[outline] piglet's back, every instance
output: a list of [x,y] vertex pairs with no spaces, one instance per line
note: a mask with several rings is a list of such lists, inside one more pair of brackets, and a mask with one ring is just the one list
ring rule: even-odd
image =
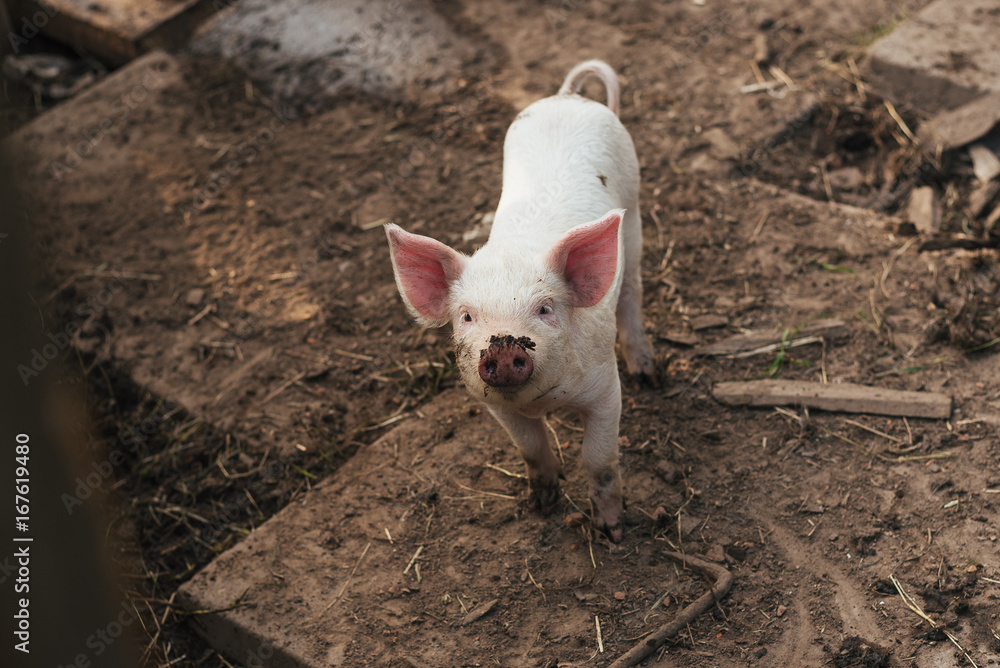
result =
[[610,209],[624,206],[636,199],[639,182],[639,170],[631,138],[615,114],[606,105],[575,95],[558,95],[538,101],[524,110],[509,128],[504,146],[503,189],[493,228],[493,233],[557,236],[571,227],[601,216]]

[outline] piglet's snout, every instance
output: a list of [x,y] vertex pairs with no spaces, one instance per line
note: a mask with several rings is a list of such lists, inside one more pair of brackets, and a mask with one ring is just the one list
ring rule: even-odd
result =
[[[525,384],[533,372],[533,363],[524,346],[513,342],[503,340],[495,336],[489,347],[481,351],[478,369],[479,375],[486,384],[493,387],[514,387]],[[504,339],[513,337],[502,337]]]

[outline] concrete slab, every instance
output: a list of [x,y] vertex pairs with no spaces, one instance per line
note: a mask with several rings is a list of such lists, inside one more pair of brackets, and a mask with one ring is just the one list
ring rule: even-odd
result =
[[[55,182],[66,192],[71,191],[76,202],[99,204],[105,196],[93,188],[93,180],[108,172],[120,170],[128,161],[133,148],[132,140],[141,139],[142,130],[132,126],[128,137],[123,136],[126,127],[139,115],[148,115],[154,96],[171,86],[181,84],[180,68],[173,56],[155,50],[117,70],[81,93],[37,117],[4,140],[3,145],[25,178],[22,187],[37,187],[41,194]],[[169,114],[162,113],[162,121],[169,124]]]
[[82,50],[112,65],[121,65],[153,49],[173,49],[185,43],[203,20],[216,12],[216,3],[209,0],[44,0],[15,0],[11,3],[11,15],[19,26],[23,19],[48,36]]
[[[330,479],[292,503],[198,573],[178,590],[178,604],[192,612],[191,623],[219,652],[246,665],[310,667],[397,665],[428,666],[495,665],[531,667],[550,664],[552,644],[574,638],[559,649],[561,659],[585,660],[595,651],[589,642],[577,644],[575,639],[593,635],[593,602],[614,599],[625,573],[635,568],[658,583],[674,573],[655,541],[642,541],[625,549],[595,538],[588,548],[589,527],[521,510],[520,500],[527,494],[522,462],[500,426],[463,391],[450,389],[422,410],[425,417],[410,419],[356,455]],[[663,483],[654,471],[632,469],[628,475],[632,501],[648,505],[663,498]],[[585,511],[588,507],[577,443],[566,449],[564,491]],[[630,645],[643,621],[629,618],[628,626],[605,638],[609,653]]]
[[[469,606],[504,595],[490,578],[480,571],[503,573],[519,564],[502,564],[492,557],[498,541],[492,521],[497,516],[513,519],[517,503],[491,494],[510,495],[514,486],[493,475],[477,481],[451,478],[456,472],[479,468],[487,460],[520,472],[513,449],[489,416],[476,411],[468,395],[455,390],[442,394],[424,410],[424,419],[411,419],[359,453],[336,474],[299,501],[295,501],[183,585],[178,592],[178,603],[192,611],[211,611],[191,617],[196,628],[219,652],[247,665],[296,666],[387,665],[410,654],[431,665],[460,665],[459,645],[471,646],[466,637],[477,632],[451,629],[451,624],[464,618],[456,601],[450,606],[439,600],[427,600],[421,592],[421,578],[448,579]],[[437,642],[423,647],[398,648],[382,630],[415,625],[417,619],[427,636],[438,635]],[[453,527],[449,507],[471,503],[488,505],[491,522],[477,526]],[[433,565],[440,555],[458,550],[476,552],[474,546],[482,549],[464,571],[441,572]],[[353,601],[374,598],[384,601],[384,614],[374,618],[354,614]],[[526,587],[505,577],[501,589]],[[461,484],[483,490],[469,493]],[[489,459],[506,451],[504,460]]]
[[994,0],[935,0],[911,17],[905,20],[891,33],[875,42],[869,49],[866,64],[868,78],[875,89],[897,103],[908,104],[927,114],[957,107],[991,91],[1000,91],[1000,51],[997,47],[1000,33],[1000,8]]
[[268,0],[244,0],[205,27],[191,45],[196,53],[232,60],[262,87],[285,101],[321,105],[346,88],[355,88],[379,95],[398,96],[410,86],[418,85],[422,94],[448,84],[457,74],[463,62],[472,58],[477,51],[468,40],[456,34],[440,14],[424,1],[402,3],[397,0],[346,0],[334,3],[323,0],[293,0],[276,4]]

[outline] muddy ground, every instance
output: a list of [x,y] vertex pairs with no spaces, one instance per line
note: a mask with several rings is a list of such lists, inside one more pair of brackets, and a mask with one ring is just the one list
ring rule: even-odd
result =
[[[997,557],[1000,397],[997,247],[927,251],[901,213],[902,191],[917,183],[935,186],[945,202],[943,238],[985,233],[962,205],[972,186],[971,169],[958,157],[930,165],[917,154],[875,93],[855,86],[865,46],[905,15],[894,2],[664,2],[496,3],[469,1],[433,5],[479,49],[445,92],[394,98],[346,92],[324,108],[302,113],[224,64],[181,55],[179,79],[159,88],[113,139],[117,162],[53,176],[51,162],[26,162],[23,170],[44,278],[39,300],[55,321],[82,328],[65,360],[68,380],[94,416],[81,466],[122,453],[112,481],[94,492],[107,503],[105,531],[125,594],[148,610],[140,643],[147,665],[230,665],[186,624],[188,613],[170,604],[178,587],[212,559],[399,424],[420,419],[422,406],[459,385],[445,331],[422,331],[409,320],[396,294],[381,224],[390,220],[470,252],[484,242],[499,194],[503,132],[521,107],[555,90],[573,63],[600,56],[619,72],[623,85],[621,117],[634,138],[642,169],[644,307],[662,381],[656,389],[625,381],[622,439],[629,528],[620,546],[592,537],[601,559],[563,558],[547,544],[585,541],[568,502],[553,519],[473,503],[448,507],[453,529],[513,513],[525,536],[510,556],[516,562],[527,541],[564,584],[565,603],[536,595],[539,584],[517,574],[497,596],[525,628],[541,628],[533,652],[514,662],[502,652],[510,627],[490,619],[459,639],[480,654],[474,665],[605,665],[704,591],[704,581],[684,571],[663,582],[663,548],[681,549],[725,566],[736,578],[731,593],[645,665],[971,666],[947,631],[980,667],[1000,662],[1000,561]],[[946,392],[956,404],[949,421],[721,407],[710,395],[713,383],[769,376]],[[849,338],[741,359],[701,358],[697,347],[743,331],[791,331],[812,320],[833,315],[849,323]],[[757,34],[766,34],[773,63],[790,81],[750,93]],[[502,494],[525,497],[525,483],[469,470],[452,474]],[[354,601],[360,633],[382,634],[383,600]],[[420,622],[392,627],[390,646],[415,647],[430,643]],[[574,415],[556,415],[553,421],[572,463],[580,448]],[[432,615],[462,615],[425,569],[421,595],[443,601]],[[397,659],[346,652],[343,665],[409,665]],[[940,626],[934,629],[903,604],[892,576]],[[458,551],[441,550],[433,569],[466,568]],[[569,496],[584,499],[581,474],[568,462]],[[598,653],[593,616],[604,620],[604,653]],[[923,120],[912,109],[898,109],[913,129]]]

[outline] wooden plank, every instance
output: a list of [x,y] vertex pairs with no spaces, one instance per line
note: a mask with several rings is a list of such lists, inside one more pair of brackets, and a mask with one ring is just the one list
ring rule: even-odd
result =
[[949,396],[938,393],[895,390],[848,383],[824,384],[806,381],[778,380],[759,380],[755,381],[718,383],[713,389],[713,396],[722,403],[735,406],[754,406],[803,405],[807,407],[830,411],[926,418],[948,418],[951,413],[952,400]]
[[216,12],[214,3],[208,0],[45,0],[41,4],[36,0],[14,0],[9,3],[11,19],[18,24],[24,16],[41,32],[54,39],[84,51],[111,65],[118,66],[130,61],[142,54],[155,49],[171,50],[185,43],[199,24]]
[[692,318],[690,323],[692,328],[695,332],[714,328],[723,327],[729,324],[726,316],[715,314],[705,314]]
[[695,334],[677,330],[671,330],[659,335],[659,339],[676,344],[691,347],[696,345],[700,340]]
[[[746,335],[736,335],[701,348],[694,352],[698,356],[720,356],[731,355],[748,356],[772,351],[771,346],[780,346],[783,335],[770,332],[763,332]],[[797,342],[809,339],[813,343],[820,337],[828,341],[846,338],[851,330],[844,321],[837,319],[820,319],[807,324],[786,341],[786,347],[792,347],[803,344]]]

